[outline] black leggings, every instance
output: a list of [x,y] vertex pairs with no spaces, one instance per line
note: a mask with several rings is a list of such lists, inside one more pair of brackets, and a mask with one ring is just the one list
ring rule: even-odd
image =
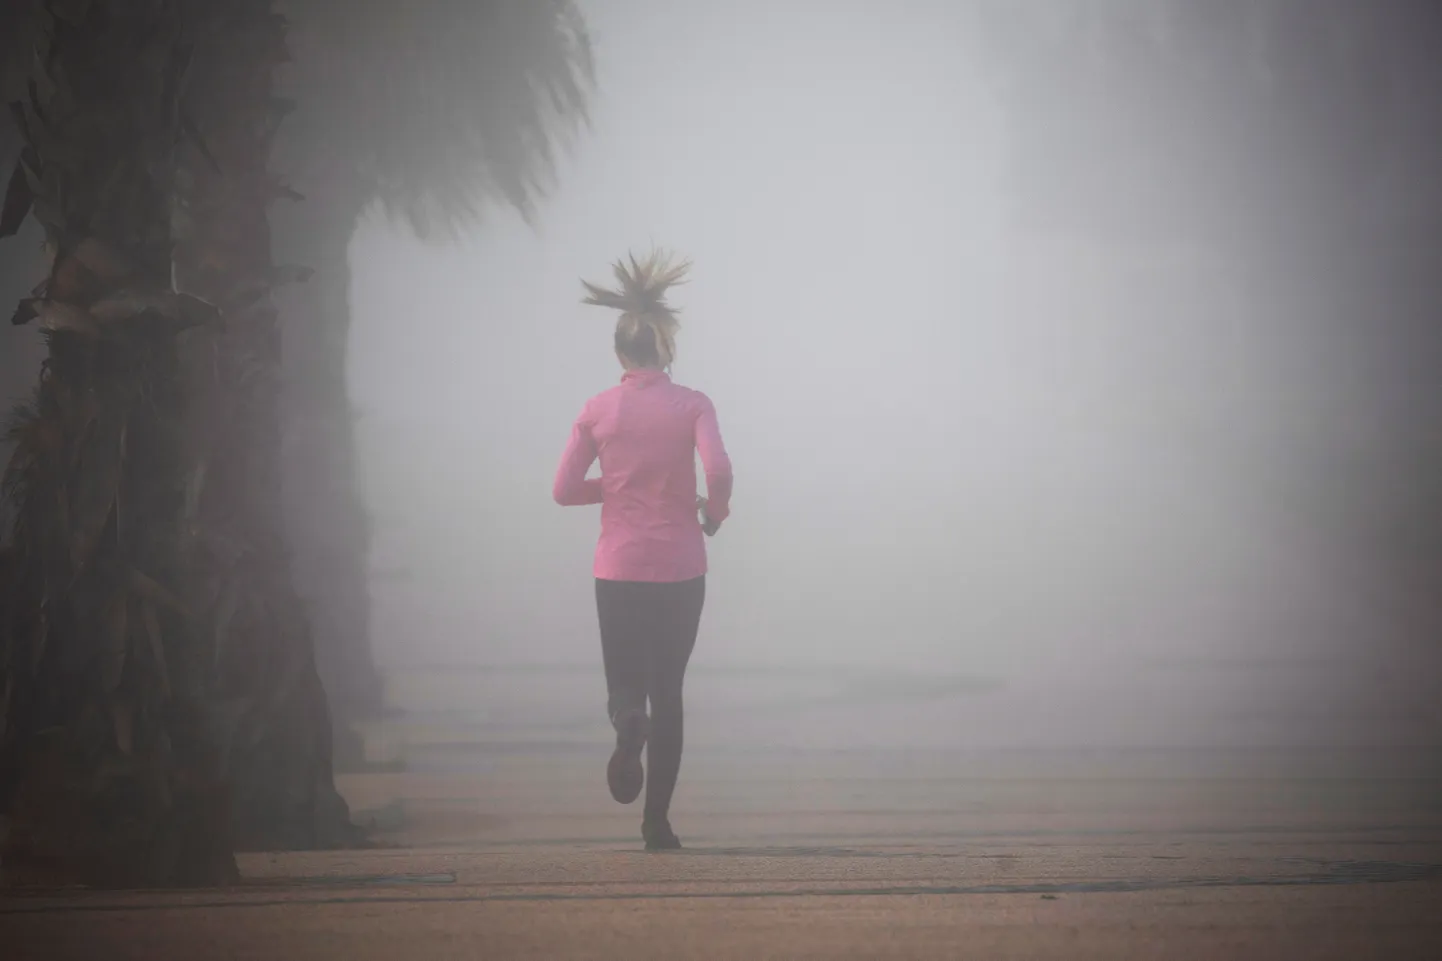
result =
[[695,645],[705,596],[705,576],[686,581],[670,583],[596,580],[596,597],[608,694],[608,710],[613,722],[621,711],[650,707],[651,731],[647,748],[646,819],[665,819],[679,772],[683,743],[683,684],[685,671]]

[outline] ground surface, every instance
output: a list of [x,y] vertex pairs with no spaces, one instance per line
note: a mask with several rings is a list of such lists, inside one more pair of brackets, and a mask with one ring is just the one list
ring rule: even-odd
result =
[[1442,798],[1434,779],[1311,775],[1235,776],[1137,770],[1102,760],[1064,772],[896,756],[692,757],[674,821],[690,849],[650,857],[636,850],[634,812],[609,804],[593,758],[522,750],[484,755],[460,772],[350,777],[343,786],[358,810],[369,810],[392,848],[361,852],[246,855],[243,886],[226,892],[16,892],[0,903],[0,954],[9,959],[404,959],[977,958],[1349,959],[1442,957]]

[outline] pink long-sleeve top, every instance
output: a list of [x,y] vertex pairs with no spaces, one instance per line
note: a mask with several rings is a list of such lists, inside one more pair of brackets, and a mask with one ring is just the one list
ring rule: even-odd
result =
[[[594,577],[605,580],[676,582],[698,578],[708,570],[704,538],[696,506],[697,486],[695,455],[699,452],[706,480],[708,516],[717,523],[728,517],[733,473],[720,433],[714,405],[705,394],[674,384],[666,373],[654,369],[628,370],[620,384],[589,399],[575,423],[555,477],[553,497],[562,506],[601,504],[601,531],[595,555]],[[602,476],[588,479],[585,475],[599,457]]]

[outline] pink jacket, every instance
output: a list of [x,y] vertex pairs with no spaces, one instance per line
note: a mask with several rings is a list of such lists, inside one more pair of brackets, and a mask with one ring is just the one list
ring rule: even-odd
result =
[[[577,418],[554,481],[553,497],[563,507],[601,503],[601,532],[594,560],[594,577],[605,580],[676,582],[697,578],[707,571],[705,544],[696,506],[697,486],[695,454],[699,452],[706,479],[709,517],[718,523],[728,517],[733,473],[719,430],[715,409],[705,394],[674,384],[664,371],[645,369],[626,372],[620,384],[591,398]],[[599,457],[602,476],[587,480],[586,473]]]

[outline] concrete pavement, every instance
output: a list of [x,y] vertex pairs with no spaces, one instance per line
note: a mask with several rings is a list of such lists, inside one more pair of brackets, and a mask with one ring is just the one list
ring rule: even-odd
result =
[[1396,848],[1389,839],[1361,839],[1339,844],[1280,837],[1264,844],[1232,835],[1209,842],[1122,844],[1059,838],[1041,845],[1019,840],[972,846],[704,849],[664,856],[573,846],[540,846],[504,851],[399,851],[246,857],[246,885],[228,892],[94,894],[11,898],[0,909],[5,956],[19,961],[103,957],[122,959],[472,959],[935,958],[1280,959],[1431,958],[1442,943],[1442,842]]
[[689,850],[656,856],[638,852],[633,812],[606,801],[594,759],[520,753],[488,759],[482,770],[349,778],[344,789],[358,809],[373,809],[392,848],[354,852],[245,855],[242,886],[224,892],[25,892],[0,901],[0,956],[16,961],[103,957],[122,959],[595,959],[808,958],[1323,959],[1442,958],[1442,795],[1428,778],[1226,777],[1048,774],[1017,769],[986,777],[887,759],[831,758],[771,765],[762,757],[728,769],[726,759],[695,757],[674,818]]

